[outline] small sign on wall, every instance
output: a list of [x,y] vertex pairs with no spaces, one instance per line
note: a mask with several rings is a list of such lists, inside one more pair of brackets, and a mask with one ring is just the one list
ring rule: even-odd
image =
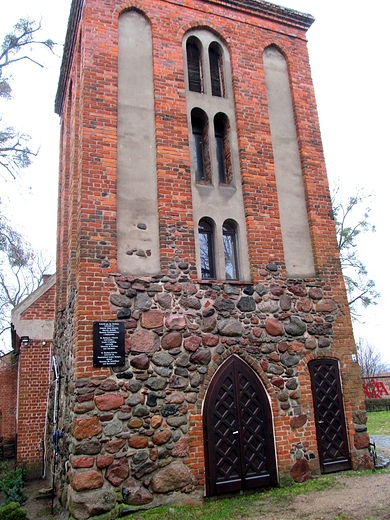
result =
[[94,322],[93,327],[93,365],[96,367],[121,366],[125,365],[125,330],[123,322],[113,322]]

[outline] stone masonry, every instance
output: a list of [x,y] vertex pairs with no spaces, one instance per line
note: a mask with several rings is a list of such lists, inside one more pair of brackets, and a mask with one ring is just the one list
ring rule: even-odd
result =
[[[300,481],[302,462],[305,472],[318,471],[316,439],[306,364],[309,360],[319,356],[338,356],[334,344],[334,328],[340,313],[339,305],[331,298],[329,285],[316,279],[283,279],[276,264],[269,264],[263,273],[263,282],[255,285],[225,284],[195,284],[190,281],[188,264],[182,263],[167,276],[135,278],[119,276],[113,277],[117,288],[109,297],[112,310],[125,323],[127,361],[125,366],[112,369],[112,374],[78,379],[70,383],[67,391],[71,428],[63,447],[71,465],[67,474],[70,484],[68,501],[75,518],[86,518],[113,509],[117,499],[116,490],[121,490],[122,509],[130,511],[144,505],[154,506],[177,501],[177,493],[189,497],[180,499],[180,503],[189,503],[202,495],[201,489],[204,482],[204,462],[202,420],[202,403],[208,383],[219,365],[230,355],[239,355],[258,373],[271,396],[275,418],[275,435],[290,439],[278,452],[281,471]],[[357,432],[352,439],[356,454],[356,467],[366,467],[369,462],[366,453],[368,437],[365,431],[365,413],[354,412],[353,419]]]

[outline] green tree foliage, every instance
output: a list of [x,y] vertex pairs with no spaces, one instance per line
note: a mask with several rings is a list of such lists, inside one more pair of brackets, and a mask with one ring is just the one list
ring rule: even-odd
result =
[[21,468],[14,470],[10,470],[6,471],[4,475],[0,479],[0,489],[4,494],[4,504],[15,503],[22,505],[27,499],[24,488],[24,470]]
[[[41,25],[27,19],[20,19],[11,32],[5,35],[0,48],[0,98],[7,100],[11,99],[12,93],[11,77],[8,73],[12,65],[24,60],[28,60],[43,68],[43,65],[37,61],[32,56],[33,47],[42,46],[53,52],[54,44],[53,40],[41,40],[37,39],[37,34],[41,30]],[[16,130],[10,125],[3,122],[0,113],[0,168],[2,172],[14,178],[20,169],[28,167],[31,163],[32,157],[36,155],[35,151],[31,150],[28,144],[30,139],[29,136]]]
[[10,502],[10,503],[0,508],[0,520],[27,520],[27,509],[21,508],[19,503],[15,502]]
[[376,304],[380,294],[377,290],[373,279],[369,277],[366,266],[359,256],[357,239],[361,234],[369,232],[375,232],[375,226],[370,223],[370,215],[371,209],[369,205],[370,195],[365,195],[359,192],[349,197],[346,203],[340,199],[339,190],[336,190],[332,198],[333,211],[336,229],[342,269],[348,295],[348,301],[350,308],[352,319],[358,319],[360,315],[359,309]]

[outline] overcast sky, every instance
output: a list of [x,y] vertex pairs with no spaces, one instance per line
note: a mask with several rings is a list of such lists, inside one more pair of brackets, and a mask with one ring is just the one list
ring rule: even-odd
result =
[[[390,32],[387,27],[390,16],[390,1],[375,0],[365,3],[354,0],[284,0],[274,3],[313,15],[316,20],[308,32],[308,45],[328,173],[330,184],[339,183],[345,196],[354,195],[358,189],[371,196],[371,220],[376,225],[377,233],[360,238],[360,255],[364,260],[382,295],[379,305],[366,310],[362,324],[354,324],[355,336],[365,338],[381,351],[386,361],[390,363],[390,349],[387,343],[387,323],[390,298],[390,278],[387,274],[389,221],[388,207],[389,165],[390,78],[389,69]],[[54,99],[57,87],[60,59],[46,52],[39,57],[47,65],[43,71],[32,64],[26,63],[13,70],[14,99],[7,103],[1,102],[0,108],[5,114],[5,119],[16,128],[21,128],[33,137],[32,144],[41,149],[33,165],[17,183],[0,181],[0,197],[35,247],[50,250],[54,256],[55,244],[59,131],[59,118],[54,113]],[[63,44],[71,0],[19,0],[8,4],[0,19],[0,35],[4,35],[21,16],[42,21],[42,36]],[[59,45],[56,52],[61,55],[62,49]]]

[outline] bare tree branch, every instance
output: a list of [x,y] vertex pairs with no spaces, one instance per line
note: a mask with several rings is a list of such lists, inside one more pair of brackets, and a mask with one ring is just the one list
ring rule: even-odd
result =
[[[371,196],[358,192],[354,195],[349,197],[346,202],[340,199],[339,188],[334,190],[332,198],[333,212],[336,228],[338,244],[340,252],[340,257],[341,265],[348,295],[348,302],[350,309],[352,318],[357,321],[360,317],[359,308],[376,304],[380,294],[376,289],[374,280],[370,279],[365,265],[358,255],[358,246],[356,239],[360,234],[368,232],[375,232],[375,226],[369,222],[371,208],[368,205]],[[366,205],[363,210],[362,205]]]
[[[10,322],[11,310],[20,303],[30,294],[40,286],[43,280],[44,275],[51,273],[51,262],[40,252],[36,253],[30,249],[26,249],[25,254],[28,260],[21,265],[17,265],[12,261],[7,263],[8,258],[4,253],[0,254],[0,263],[1,267],[0,276],[0,339],[10,329]],[[25,247],[29,248],[28,243]]]
[[[41,30],[41,22],[37,23],[28,19],[20,19],[15,25],[12,32],[8,33],[5,37],[1,46],[0,57],[0,69],[16,61],[19,61],[23,59],[32,59],[28,54],[18,58],[14,57],[23,49],[27,47],[27,51],[31,50],[33,46],[43,46],[53,52],[55,44],[52,40],[35,40],[35,34]],[[43,65],[33,61],[43,68]]]
[[[19,62],[25,60],[29,61],[40,67],[45,66],[30,55],[34,47],[40,46],[54,52],[55,43],[51,40],[40,40],[36,39],[36,35],[41,29],[41,24],[27,19],[20,19],[14,27],[12,32],[6,34],[0,47],[0,98],[9,100],[12,96],[11,76],[5,76],[6,68]],[[0,128],[0,167],[5,176],[15,179],[19,170],[26,168],[30,165],[33,157],[37,155],[38,151],[31,150],[28,144],[30,137],[26,134],[17,131],[11,126],[2,125]],[[22,55],[18,54],[23,51]]]
[[361,374],[371,398],[375,398],[372,379],[379,375],[388,371],[389,369],[389,365],[383,361],[381,354],[376,350],[374,346],[361,338],[358,339],[357,347],[358,358]]

